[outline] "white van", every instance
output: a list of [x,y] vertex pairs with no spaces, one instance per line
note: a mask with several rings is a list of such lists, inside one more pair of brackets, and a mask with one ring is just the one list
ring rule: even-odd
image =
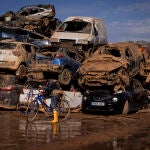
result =
[[51,40],[52,44],[58,44],[58,43],[62,46],[63,46],[75,49],[79,51],[79,52],[82,51],[83,53],[88,52],[89,55],[92,51],[93,53],[93,47],[94,49],[101,45],[107,44],[107,35],[106,28],[104,24],[103,20],[102,20],[98,18],[89,17],[81,16],[70,16],[72,17],[68,17],[59,27],[54,33],[51,37]]

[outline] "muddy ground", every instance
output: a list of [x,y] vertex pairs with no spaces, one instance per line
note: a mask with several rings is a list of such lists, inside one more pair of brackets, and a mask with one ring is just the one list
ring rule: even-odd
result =
[[45,114],[40,114],[42,119],[36,121],[30,124],[26,122],[25,117],[19,117],[15,111],[8,111],[0,110],[0,150],[46,150],[62,150],[66,149],[77,150],[109,150],[113,149],[117,150],[127,150],[131,149],[146,150],[150,150],[150,110],[142,112],[130,114],[128,116],[118,115],[97,115],[77,113],[72,113],[69,120],[52,125],[48,119],[43,116]]

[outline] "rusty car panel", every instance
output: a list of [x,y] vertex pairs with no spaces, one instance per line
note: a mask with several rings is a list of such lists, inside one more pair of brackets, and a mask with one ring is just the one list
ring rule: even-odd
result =
[[118,88],[123,88],[129,84],[131,78],[138,74],[140,74],[140,66],[142,57],[141,56],[138,52],[137,50],[137,46],[135,44],[127,42],[121,42],[119,43],[109,44],[101,47],[88,59],[84,61],[78,71],[80,76],[78,81],[80,86],[97,86],[108,85],[112,85],[114,86],[114,90],[118,90]]

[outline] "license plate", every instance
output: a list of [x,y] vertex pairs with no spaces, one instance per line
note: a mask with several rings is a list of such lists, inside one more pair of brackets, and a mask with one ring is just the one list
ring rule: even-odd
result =
[[91,105],[94,106],[105,106],[105,103],[103,102],[91,102]]

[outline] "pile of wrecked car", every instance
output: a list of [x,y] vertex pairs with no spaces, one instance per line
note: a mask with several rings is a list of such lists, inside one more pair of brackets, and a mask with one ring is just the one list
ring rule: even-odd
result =
[[[10,74],[10,80],[12,75],[16,79],[13,85],[18,85],[18,81],[22,85],[18,92],[20,92],[26,88],[24,83],[31,81],[44,83],[43,82],[53,79],[58,81],[62,88],[68,95],[70,103],[73,108],[80,108],[84,114],[90,111],[111,112],[124,114],[147,107],[148,105],[148,91],[144,89],[139,79],[143,79],[150,77],[145,75],[145,59],[142,54],[138,50],[138,44],[131,42],[120,42],[108,44],[107,34],[105,25],[102,19],[92,17],[78,16],[69,16],[62,24],[55,16],[55,9],[53,5],[35,5],[21,8],[18,12],[8,12],[0,17],[1,24],[0,29],[0,82],[4,84],[1,85],[1,91],[13,91],[12,88],[8,89],[13,83],[9,82],[5,82],[5,76]],[[25,90],[26,92],[18,94],[16,99],[19,101],[26,101],[29,90]],[[7,98],[0,96],[0,104],[12,104],[7,102]],[[73,93],[70,91],[71,87],[74,87]]]
[[56,29],[58,25],[59,26],[61,22],[58,18],[55,18],[55,9],[54,5],[49,4],[47,5],[39,5],[25,6],[21,8],[21,9],[16,12],[9,11],[4,14],[5,15],[0,16],[0,22],[1,26],[14,27],[25,28],[23,29],[34,31],[50,37]]

